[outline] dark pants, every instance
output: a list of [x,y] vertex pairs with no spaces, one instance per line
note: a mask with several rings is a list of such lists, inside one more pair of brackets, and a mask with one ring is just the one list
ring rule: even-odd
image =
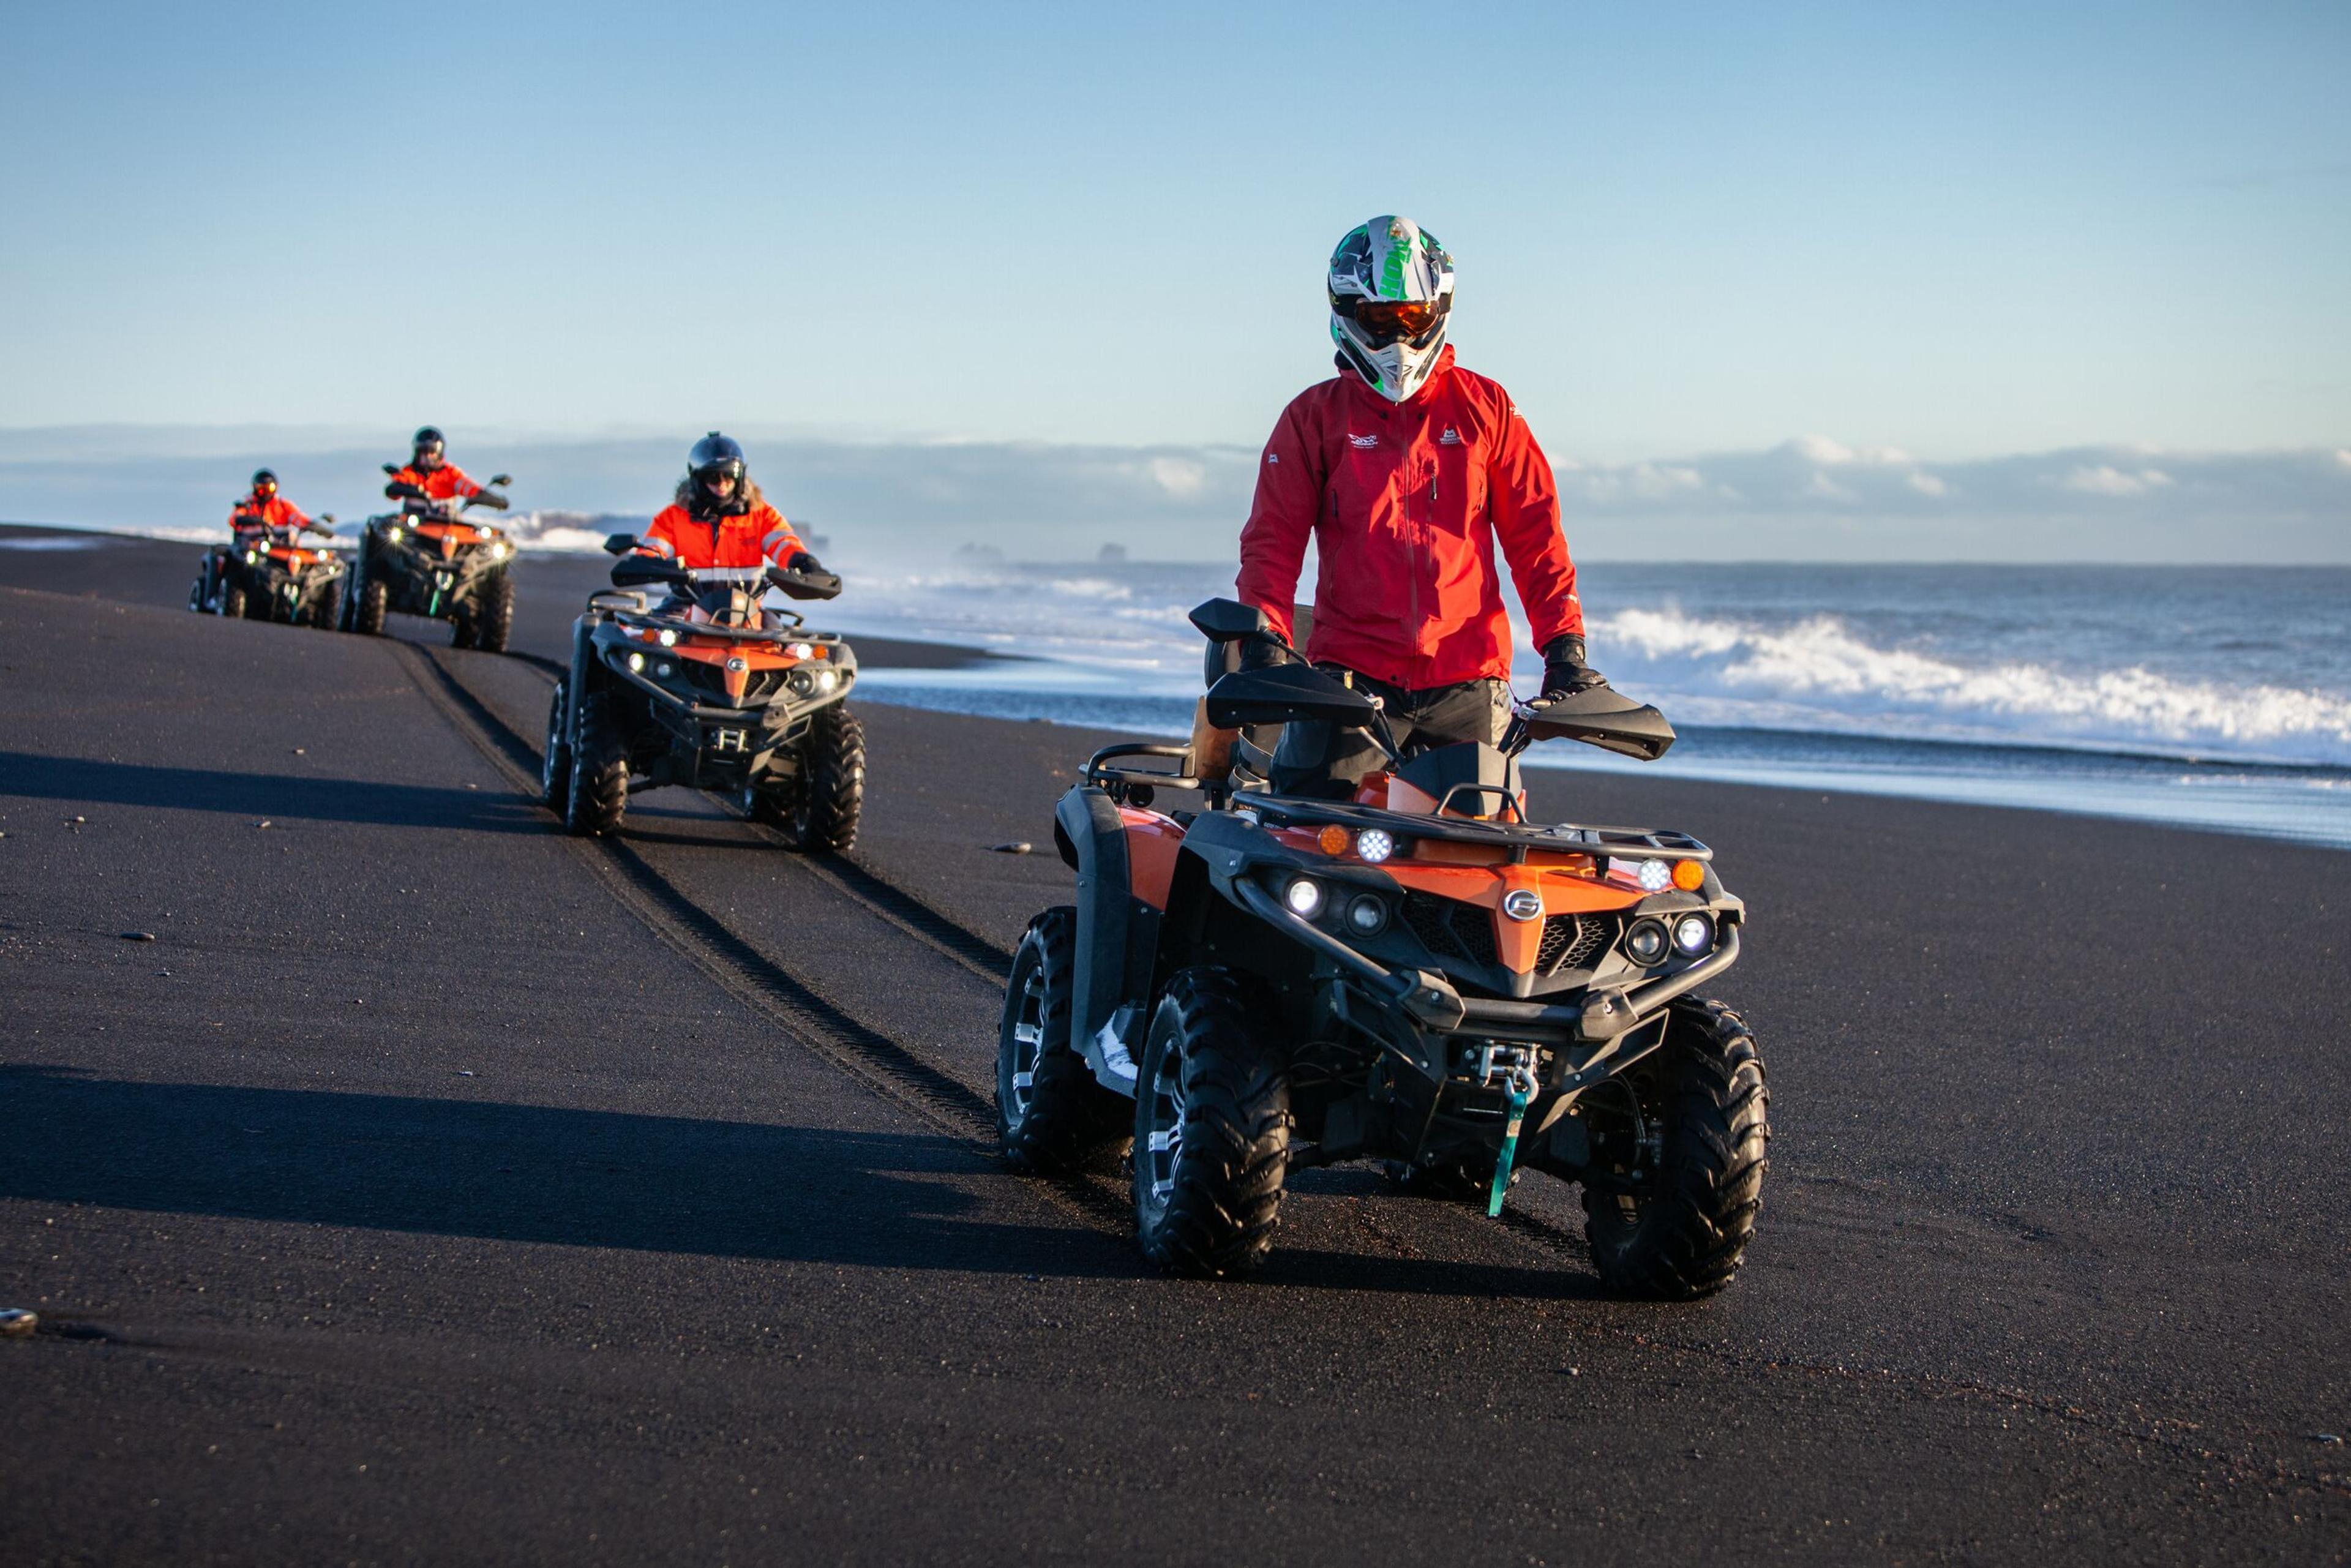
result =
[[[1499,743],[1511,710],[1508,682],[1489,678],[1410,692],[1363,675],[1327,667],[1347,678],[1354,688],[1379,697],[1398,748],[1406,758],[1445,745],[1465,742]],[[1276,793],[1339,800],[1352,795],[1365,777],[1389,765],[1369,733],[1321,723],[1295,723],[1286,726],[1273,755],[1270,783]]]

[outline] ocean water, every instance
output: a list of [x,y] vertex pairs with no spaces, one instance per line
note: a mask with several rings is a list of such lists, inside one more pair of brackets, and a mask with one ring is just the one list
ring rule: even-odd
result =
[[[1581,571],[1592,656],[1617,687],[1662,707],[1683,737],[1665,760],[1643,766],[1562,742],[1537,747],[1529,763],[1909,796],[2124,817],[2351,847],[2351,569],[1595,564]],[[865,678],[878,697],[964,712],[1183,734],[1199,687],[1201,643],[1184,612],[1232,587],[1229,568],[1186,564],[1029,565],[967,559],[925,563],[843,560],[851,589],[823,617],[844,631],[965,643],[1018,657],[955,673],[872,670]],[[1514,678],[1523,695],[1535,691],[1540,663],[1523,650]]]

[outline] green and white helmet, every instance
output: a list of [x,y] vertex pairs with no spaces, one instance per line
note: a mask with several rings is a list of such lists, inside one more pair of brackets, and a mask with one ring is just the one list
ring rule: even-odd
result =
[[1439,243],[1408,218],[1383,214],[1343,235],[1331,259],[1328,278],[1332,336],[1343,359],[1381,394],[1400,402],[1425,385],[1443,348],[1455,287],[1454,265]]

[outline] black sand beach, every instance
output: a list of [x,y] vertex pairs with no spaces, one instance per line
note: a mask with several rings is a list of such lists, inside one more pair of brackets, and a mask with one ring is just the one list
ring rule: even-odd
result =
[[[1752,915],[1747,956],[1720,988],[1764,1042],[1775,1134],[1762,1227],[1739,1283],[1695,1308],[1601,1297],[1565,1191],[1530,1177],[1516,1221],[1386,1191],[1367,1167],[1301,1175],[1270,1267],[1241,1286],[1166,1281],[1142,1270],[1111,1189],[1026,1182],[999,1168],[987,1137],[1000,955],[1070,882],[1049,845],[1050,804],[1097,736],[862,703],[872,747],[867,836],[847,862],[803,862],[700,796],[643,796],[616,845],[571,841],[525,794],[549,691],[539,665],[395,639],[373,641],[186,614],[195,547],[109,540],[78,549],[0,549],[0,1302],[42,1314],[30,1340],[0,1339],[0,1406],[10,1413],[0,1557],[11,1562],[635,1560],[951,1562],[2344,1561],[2351,1557],[2351,1193],[2341,1152],[2351,1118],[2351,855],[2283,843],[2039,813],[1600,775],[1539,775],[1538,814],[1681,827],[1708,841]],[[590,561],[525,559],[517,652],[559,654]],[[866,664],[980,656],[860,640]]]

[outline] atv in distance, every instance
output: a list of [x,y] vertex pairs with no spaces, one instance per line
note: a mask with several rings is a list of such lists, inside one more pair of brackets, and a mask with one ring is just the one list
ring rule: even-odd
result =
[[[400,511],[366,518],[343,629],[364,635],[381,635],[388,612],[451,622],[453,646],[501,653],[508,644],[514,610],[514,585],[508,570],[515,550],[503,530],[463,515],[476,506],[504,510],[507,498],[487,489],[463,501],[403,495]],[[508,483],[503,474],[488,481],[492,487]]]
[[[1417,1185],[1476,1197],[1495,1216],[1522,1165],[1581,1186],[1593,1263],[1609,1288],[1655,1299],[1695,1299],[1729,1283],[1753,1231],[1765,1167],[1767,1093],[1754,1038],[1735,1012],[1698,994],[1738,959],[1746,910],[1721,884],[1708,847],[1681,832],[1528,821],[1517,756],[1536,739],[1571,738],[1651,760],[1675,738],[1664,716],[1604,687],[1519,709],[1502,745],[1454,744],[1401,756],[1377,702],[1330,672],[1292,664],[1220,674],[1203,700],[1193,747],[1114,745],[1095,754],[1056,809],[1055,843],[1077,876],[1077,902],[1033,920],[1016,955],[1000,1027],[997,1090],[1001,1145],[1013,1166],[1033,1173],[1106,1167],[1129,1150],[1139,1242],[1163,1269],[1205,1278],[1244,1274],[1270,1252],[1288,1172],[1355,1158],[1384,1159]],[[1347,800],[1288,797],[1221,763],[1238,731],[1307,720],[1366,730],[1389,760]],[[1196,610],[1193,622],[1219,645],[1266,633],[1259,612],[1219,600]],[[1199,790],[1202,810],[1154,810],[1157,790]]]
[[630,793],[665,785],[724,791],[752,819],[778,827],[794,848],[807,852],[846,851],[855,840],[862,800],[865,757],[862,727],[844,701],[857,676],[854,653],[838,634],[806,631],[797,612],[761,606],[760,596],[771,586],[798,600],[830,600],[841,591],[835,574],[765,567],[689,570],[644,557],[629,557],[635,537],[613,534],[605,549],[623,558],[611,570],[616,591],[657,584],[671,591],[652,610],[643,592],[599,591],[576,623],[571,664],[553,693],[543,757],[543,799],[577,835],[606,834],[621,826]]
[[[237,542],[206,553],[191,591],[189,609],[219,615],[332,629],[340,616],[347,568],[331,547],[307,548],[300,543],[301,528],[273,527],[254,517],[246,527],[236,527]],[[330,536],[333,516],[327,513],[308,531]]]

